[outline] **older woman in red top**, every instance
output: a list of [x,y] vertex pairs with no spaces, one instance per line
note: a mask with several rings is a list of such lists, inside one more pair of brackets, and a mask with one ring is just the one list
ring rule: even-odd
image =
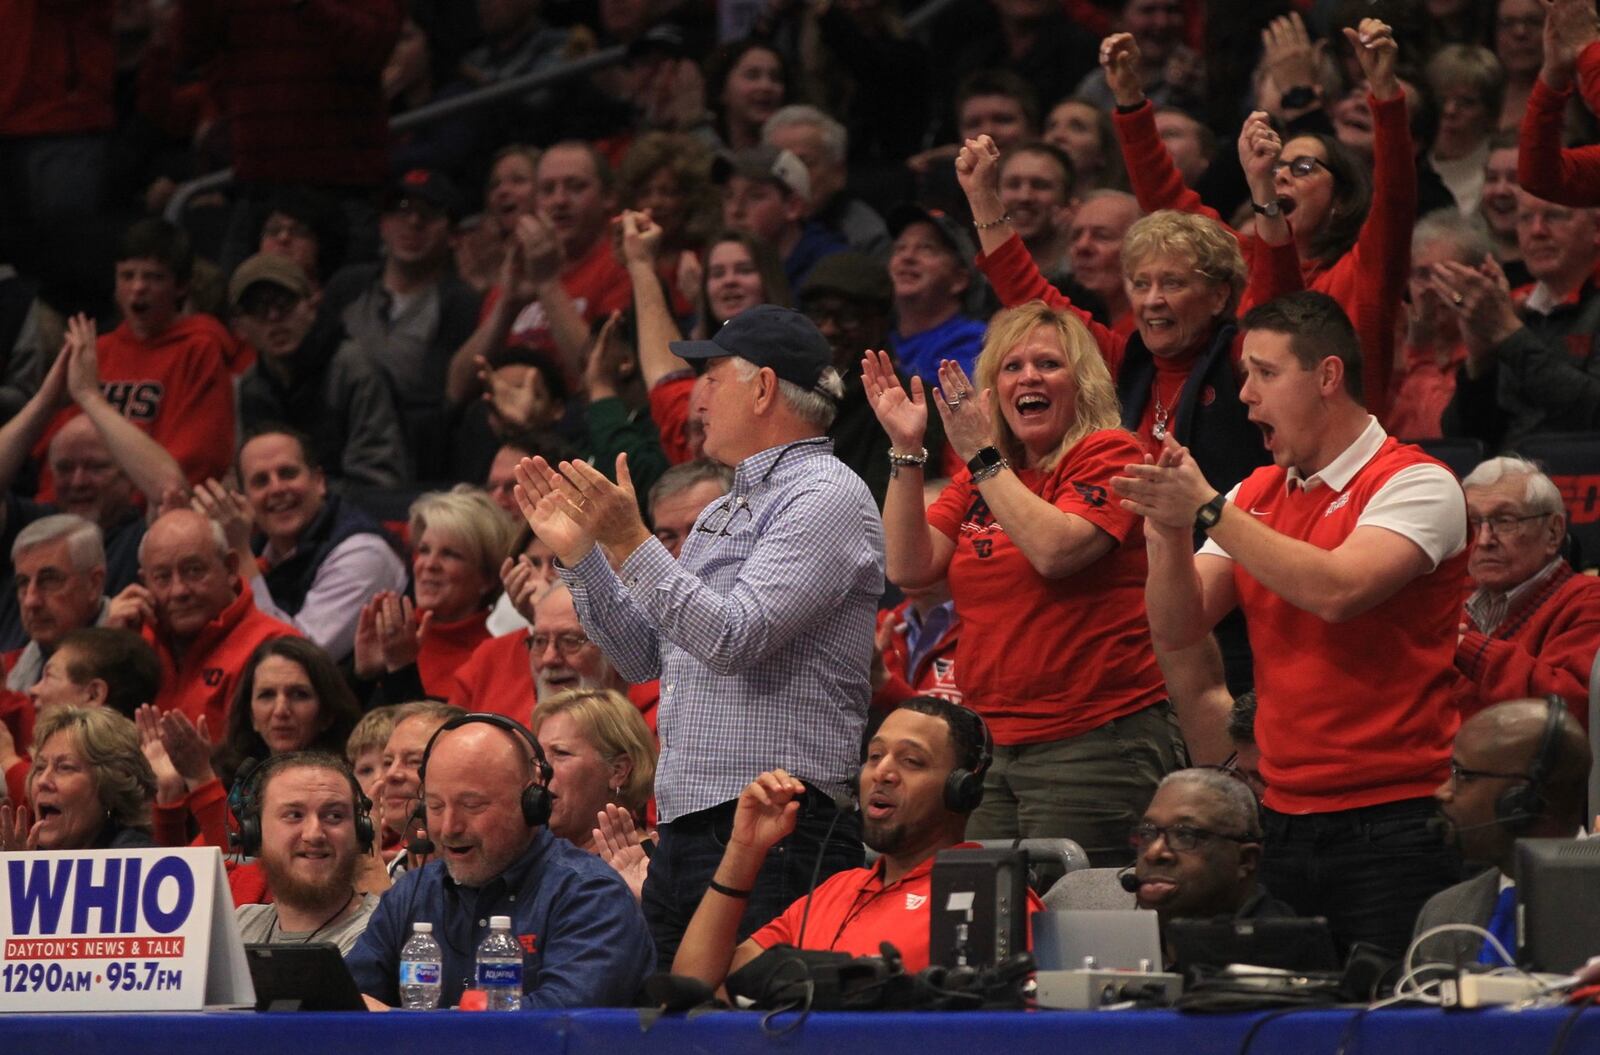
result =
[[448,697],[455,672],[490,635],[485,623],[502,587],[498,571],[514,540],[516,526],[481,488],[460,484],[449,491],[424,493],[411,506],[409,528],[413,554],[414,599],[386,592],[376,595],[363,610],[358,623],[354,653],[355,672],[362,680],[382,677],[385,702],[404,702],[421,696]]
[[[1374,123],[1374,174],[1372,184],[1347,148],[1329,135],[1298,135],[1285,142],[1278,162],[1274,200],[1255,200],[1257,206],[1289,216],[1306,288],[1333,296],[1349,315],[1372,362],[1362,363],[1368,409],[1382,418],[1394,351],[1396,327],[1407,277],[1410,237],[1417,206],[1416,170],[1405,99],[1394,69],[1399,49],[1387,24],[1370,18],[1345,31],[1368,83]],[[1102,42],[1101,62],[1118,106],[1115,122],[1135,194],[1145,210],[1174,209],[1218,217],[1184,182],[1156,128],[1153,109],[1145,98],[1138,71],[1139,51],[1130,34],[1118,33]],[[1242,238],[1251,269],[1259,267],[1257,238]],[[1241,316],[1260,301],[1247,294],[1237,308]]]
[[[964,700],[988,720],[997,748],[985,781],[985,798],[967,828],[972,837],[1067,837],[1078,841],[1101,866],[1130,860],[1127,836],[1163,773],[1176,766],[1176,731],[1148,636],[1142,593],[1146,569],[1143,537],[1136,523],[1107,494],[1122,462],[1141,460],[1144,447],[1122,427],[1110,374],[1087,328],[1074,313],[1035,302],[1002,312],[991,325],[972,383],[953,361],[940,365],[940,386],[926,398],[919,378],[903,390],[886,353],[869,354],[863,365],[866,392],[892,443],[890,457],[895,467],[883,511],[889,578],[911,588],[945,577],[965,625],[954,668]],[[953,450],[969,464],[925,512],[922,466],[930,400],[937,407]]]

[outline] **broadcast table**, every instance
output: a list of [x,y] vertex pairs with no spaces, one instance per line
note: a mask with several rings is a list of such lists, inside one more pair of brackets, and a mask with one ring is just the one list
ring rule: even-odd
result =
[[[1141,1055],[1177,1050],[1184,1055],[1236,1055],[1248,1039],[1248,1053],[1376,1055],[1380,1053],[1472,1055],[1548,1054],[1570,1016],[1569,1010],[1444,1012],[1392,1008],[1370,1013],[1347,1010],[1297,1010],[1286,1013],[1191,1015],[1165,1011],[994,1013],[815,1013],[783,1036],[764,1035],[758,1013],[726,1013],[663,1017],[644,1029],[639,1012],[615,1010],[508,1014],[424,1013],[356,1014],[352,1013],[262,1014],[242,1012],[0,1016],[0,1051],[10,1055],[38,1052],[66,1055],[319,1055],[323,1053],[372,1052],[384,1055],[485,1055],[502,1052],[524,1055],[776,1055],[780,1053],[869,1052],[873,1055],[924,1055],[1004,1051],[1008,1055],[1099,1053]],[[1587,1010],[1576,1021],[1561,1050],[1570,1053],[1600,1051],[1600,1010]],[[782,1015],[772,1026],[795,1026],[795,1015]]]

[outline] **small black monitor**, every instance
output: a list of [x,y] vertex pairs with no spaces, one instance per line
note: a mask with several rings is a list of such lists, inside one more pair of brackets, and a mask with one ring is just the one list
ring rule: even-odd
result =
[[365,1011],[366,1004],[337,946],[333,943],[319,942],[307,944],[246,944],[244,948],[256,994],[258,1011]]
[[1173,919],[1168,921],[1166,937],[1180,971],[1195,967],[1219,968],[1239,964],[1301,972],[1336,971],[1339,963],[1326,920],[1320,917],[1307,918],[1219,919]]
[[1600,885],[1600,839],[1523,839],[1516,842],[1514,860],[1518,907],[1519,962],[1534,970],[1563,974],[1571,973],[1600,951],[1600,914],[1595,907]]

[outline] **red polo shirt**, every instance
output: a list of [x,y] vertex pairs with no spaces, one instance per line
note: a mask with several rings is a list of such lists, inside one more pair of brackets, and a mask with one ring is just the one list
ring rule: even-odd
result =
[[[879,956],[881,942],[888,941],[902,954],[905,970],[912,974],[929,966],[931,876],[935,858],[931,856],[887,887],[882,880],[886,859],[881,858],[871,867],[838,872],[818,886],[811,897],[804,946],[798,944],[799,933],[808,898],[802,897],[751,937],[763,950],[782,943],[810,950],[846,952],[854,956]],[[1031,889],[1028,894],[1028,915],[1045,907]],[[951,848],[971,849],[980,847],[970,841]]]

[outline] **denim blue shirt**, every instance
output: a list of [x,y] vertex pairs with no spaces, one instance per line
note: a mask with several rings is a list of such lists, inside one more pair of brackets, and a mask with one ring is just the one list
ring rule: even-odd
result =
[[508,915],[524,953],[522,1006],[528,1009],[629,1006],[656,962],[653,943],[638,905],[623,880],[604,861],[539,828],[526,851],[500,875],[479,889],[455,884],[439,860],[406,874],[381,900],[365,932],[345,959],[361,992],[398,1007],[398,970],[400,954],[415,921],[429,921],[443,953],[441,1007],[456,1006],[464,989],[472,987],[477,946],[487,934],[491,915]]

